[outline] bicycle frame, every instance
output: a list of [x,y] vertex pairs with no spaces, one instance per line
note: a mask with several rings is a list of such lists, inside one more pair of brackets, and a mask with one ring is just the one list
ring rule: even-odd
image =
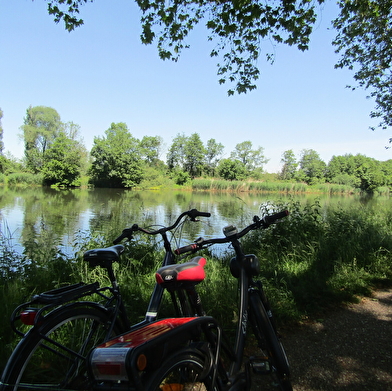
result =
[[[205,240],[201,238],[197,239],[194,244],[183,247],[176,250],[176,254],[182,254],[188,252],[195,252],[201,249],[217,243],[230,243],[234,249],[235,255],[231,261],[230,267],[233,277],[237,278],[239,283],[238,316],[236,327],[236,332],[233,345],[228,344],[222,345],[222,350],[226,352],[230,360],[230,367],[225,375],[227,383],[226,385],[230,391],[242,390],[244,385],[248,384],[248,376],[247,369],[242,370],[244,352],[246,336],[249,322],[251,322],[257,338],[264,332],[264,322],[269,323],[276,339],[276,327],[269,304],[262,287],[261,281],[254,281],[253,276],[257,275],[259,271],[259,264],[256,256],[252,254],[247,255],[243,252],[239,239],[251,230],[262,228],[266,228],[278,219],[287,216],[289,212],[285,211],[271,216],[267,216],[262,220],[256,216],[254,218],[254,223],[243,229],[238,234],[236,228],[231,226],[224,228],[226,238],[218,238]],[[268,319],[261,324],[262,330],[259,326],[260,318],[260,314],[257,306],[259,302],[264,308],[262,311]],[[263,372],[257,365],[257,358],[249,359],[249,365],[258,373]],[[264,372],[269,373],[269,367]],[[261,361],[266,361],[262,357]]]

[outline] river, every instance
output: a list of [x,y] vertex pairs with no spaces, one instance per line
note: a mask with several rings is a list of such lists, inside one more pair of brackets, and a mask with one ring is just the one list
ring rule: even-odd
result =
[[[167,190],[163,191],[137,191],[117,189],[83,189],[61,190],[40,187],[24,189],[20,188],[14,189],[0,188],[0,209],[1,231],[3,235],[16,251],[22,252],[26,246],[36,245],[41,246],[58,246],[66,255],[71,256],[78,240],[89,234],[104,235],[108,238],[108,244],[125,228],[135,223],[145,227],[152,224],[169,225],[182,212],[192,208],[211,213],[211,218],[201,218],[199,223],[185,226],[182,236],[182,242],[188,243],[199,236],[207,237],[220,236],[225,225],[235,225],[240,228],[250,223],[254,214],[260,214],[260,207],[272,202],[294,200],[302,202],[319,202],[323,205],[360,203],[367,205],[363,198],[351,196],[336,196],[332,197],[311,195],[300,195],[294,196],[271,194],[227,193],[217,193]],[[389,198],[377,197],[377,202],[390,202]]]

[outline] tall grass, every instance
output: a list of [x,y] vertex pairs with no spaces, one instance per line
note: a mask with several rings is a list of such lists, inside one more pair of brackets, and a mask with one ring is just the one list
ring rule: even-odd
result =
[[[301,182],[269,181],[231,181],[215,179],[196,178],[192,182],[192,190],[232,191],[261,192],[288,193],[320,193],[333,195],[334,194],[350,194],[359,193],[360,190],[347,185],[331,184],[326,183],[311,186]],[[383,194],[385,194],[386,189],[384,188],[379,190]]]
[[[305,204],[290,202],[264,205],[260,215],[286,209],[290,210],[290,216],[266,230],[253,231],[242,240],[245,252],[257,254],[261,265],[261,277],[280,323],[297,321],[304,317],[315,316],[326,309],[347,301],[355,301],[358,295],[367,295],[372,288],[381,283],[390,283],[392,279],[392,211],[378,205],[375,210],[371,206],[341,207],[323,207],[317,202]],[[0,319],[0,369],[1,371],[17,340],[10,330],[8,320],[13,309],[34,293],[81,281],[98,281],[103,285],[108,283],[105,273],[99,268],[92,270],[83,260],[82,254],[87,249],[109,245],[104,237],[96,237],[88,233],[80,236],[75,244],[75,257],[71,259],[56,251],[33,247],[19,255],[6,238],[2,237],[0,289],[2,295],[1,308],[3,315]],[[127,244],[125,253],[120,264],[114,265],[130,315],[134,323],[143,317],[154,282],[154,271],[159,267],[163,254],[159,243],[144,237]],[[227,253],[222,254],[219,259],[208,253],[204,254],[208,260],[206,280],[198,286],[207,313],[216,317],[230,329],[236,316],[237,281],[231,276],[228,265],[232,255],[228,247]],[[170,305],[164,304],[163,315],[170,316]]]
[[[340,206],[324,209],[317,202],[303,206],[296,202],[274,206],[278,210],[286,207],[292,213],[288,219],[265,231],[256,231],[244,241],[249,251],[260,255],[262,266],[262,276],[272,296],[277,296],[276,305],[281,307],[280,313],[282,317],[289,318],[294,314],[301,316],[308,315],[345,301],[356,301],[356,295],[365,295],[375,286],[381,282],[390,284],[392,280],[392,211],[380,208],[363,207],[341,208]],[[288,298],[282,300],[282,292]]]

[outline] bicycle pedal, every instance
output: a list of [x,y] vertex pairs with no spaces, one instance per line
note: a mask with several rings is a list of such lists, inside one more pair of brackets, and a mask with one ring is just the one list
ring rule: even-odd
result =
[[271,374],[271,370],[269,361],[267,357],[250,357],[249,360],[250,365],[254,374],[265,375]]

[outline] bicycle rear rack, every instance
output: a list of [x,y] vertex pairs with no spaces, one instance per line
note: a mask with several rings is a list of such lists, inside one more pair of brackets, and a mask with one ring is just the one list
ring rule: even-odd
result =
[[81,282],[79,283],[59,288],[45,292],[32,296],[31,300],[20,305],[13,311],[10,321],[12,330],[19,335],[23,336],[27,334],[19,330],[15,323],[20,320],[25,324],[33,326],[37,324],[42,318],[44,313],[52,308],[94,293],[98,293],[100,283],[96,282],[88,284]]
[[[216,370],[216,361],[220,342],[220,332],[212,338],[211,330],[220,331],[219,326],[211,316],[196,317],[169,318],[156,321],[119,336],[93,349],[88,360],[89,372],[95,382],[99,384],[98,389],[111,389],[115,383],[114,389],[121,389],[119,382],[125,382],[128,388],[130,384],[140,391],[145,389],[143,374],[156,370],[166,358],[175,352],[181,347],[185,347],[191,342],[201,351],[214,353],[208,356],[209,362],[204,363],[206,374]],[[207,345],[215,346],[212,350],[202,348]]]

